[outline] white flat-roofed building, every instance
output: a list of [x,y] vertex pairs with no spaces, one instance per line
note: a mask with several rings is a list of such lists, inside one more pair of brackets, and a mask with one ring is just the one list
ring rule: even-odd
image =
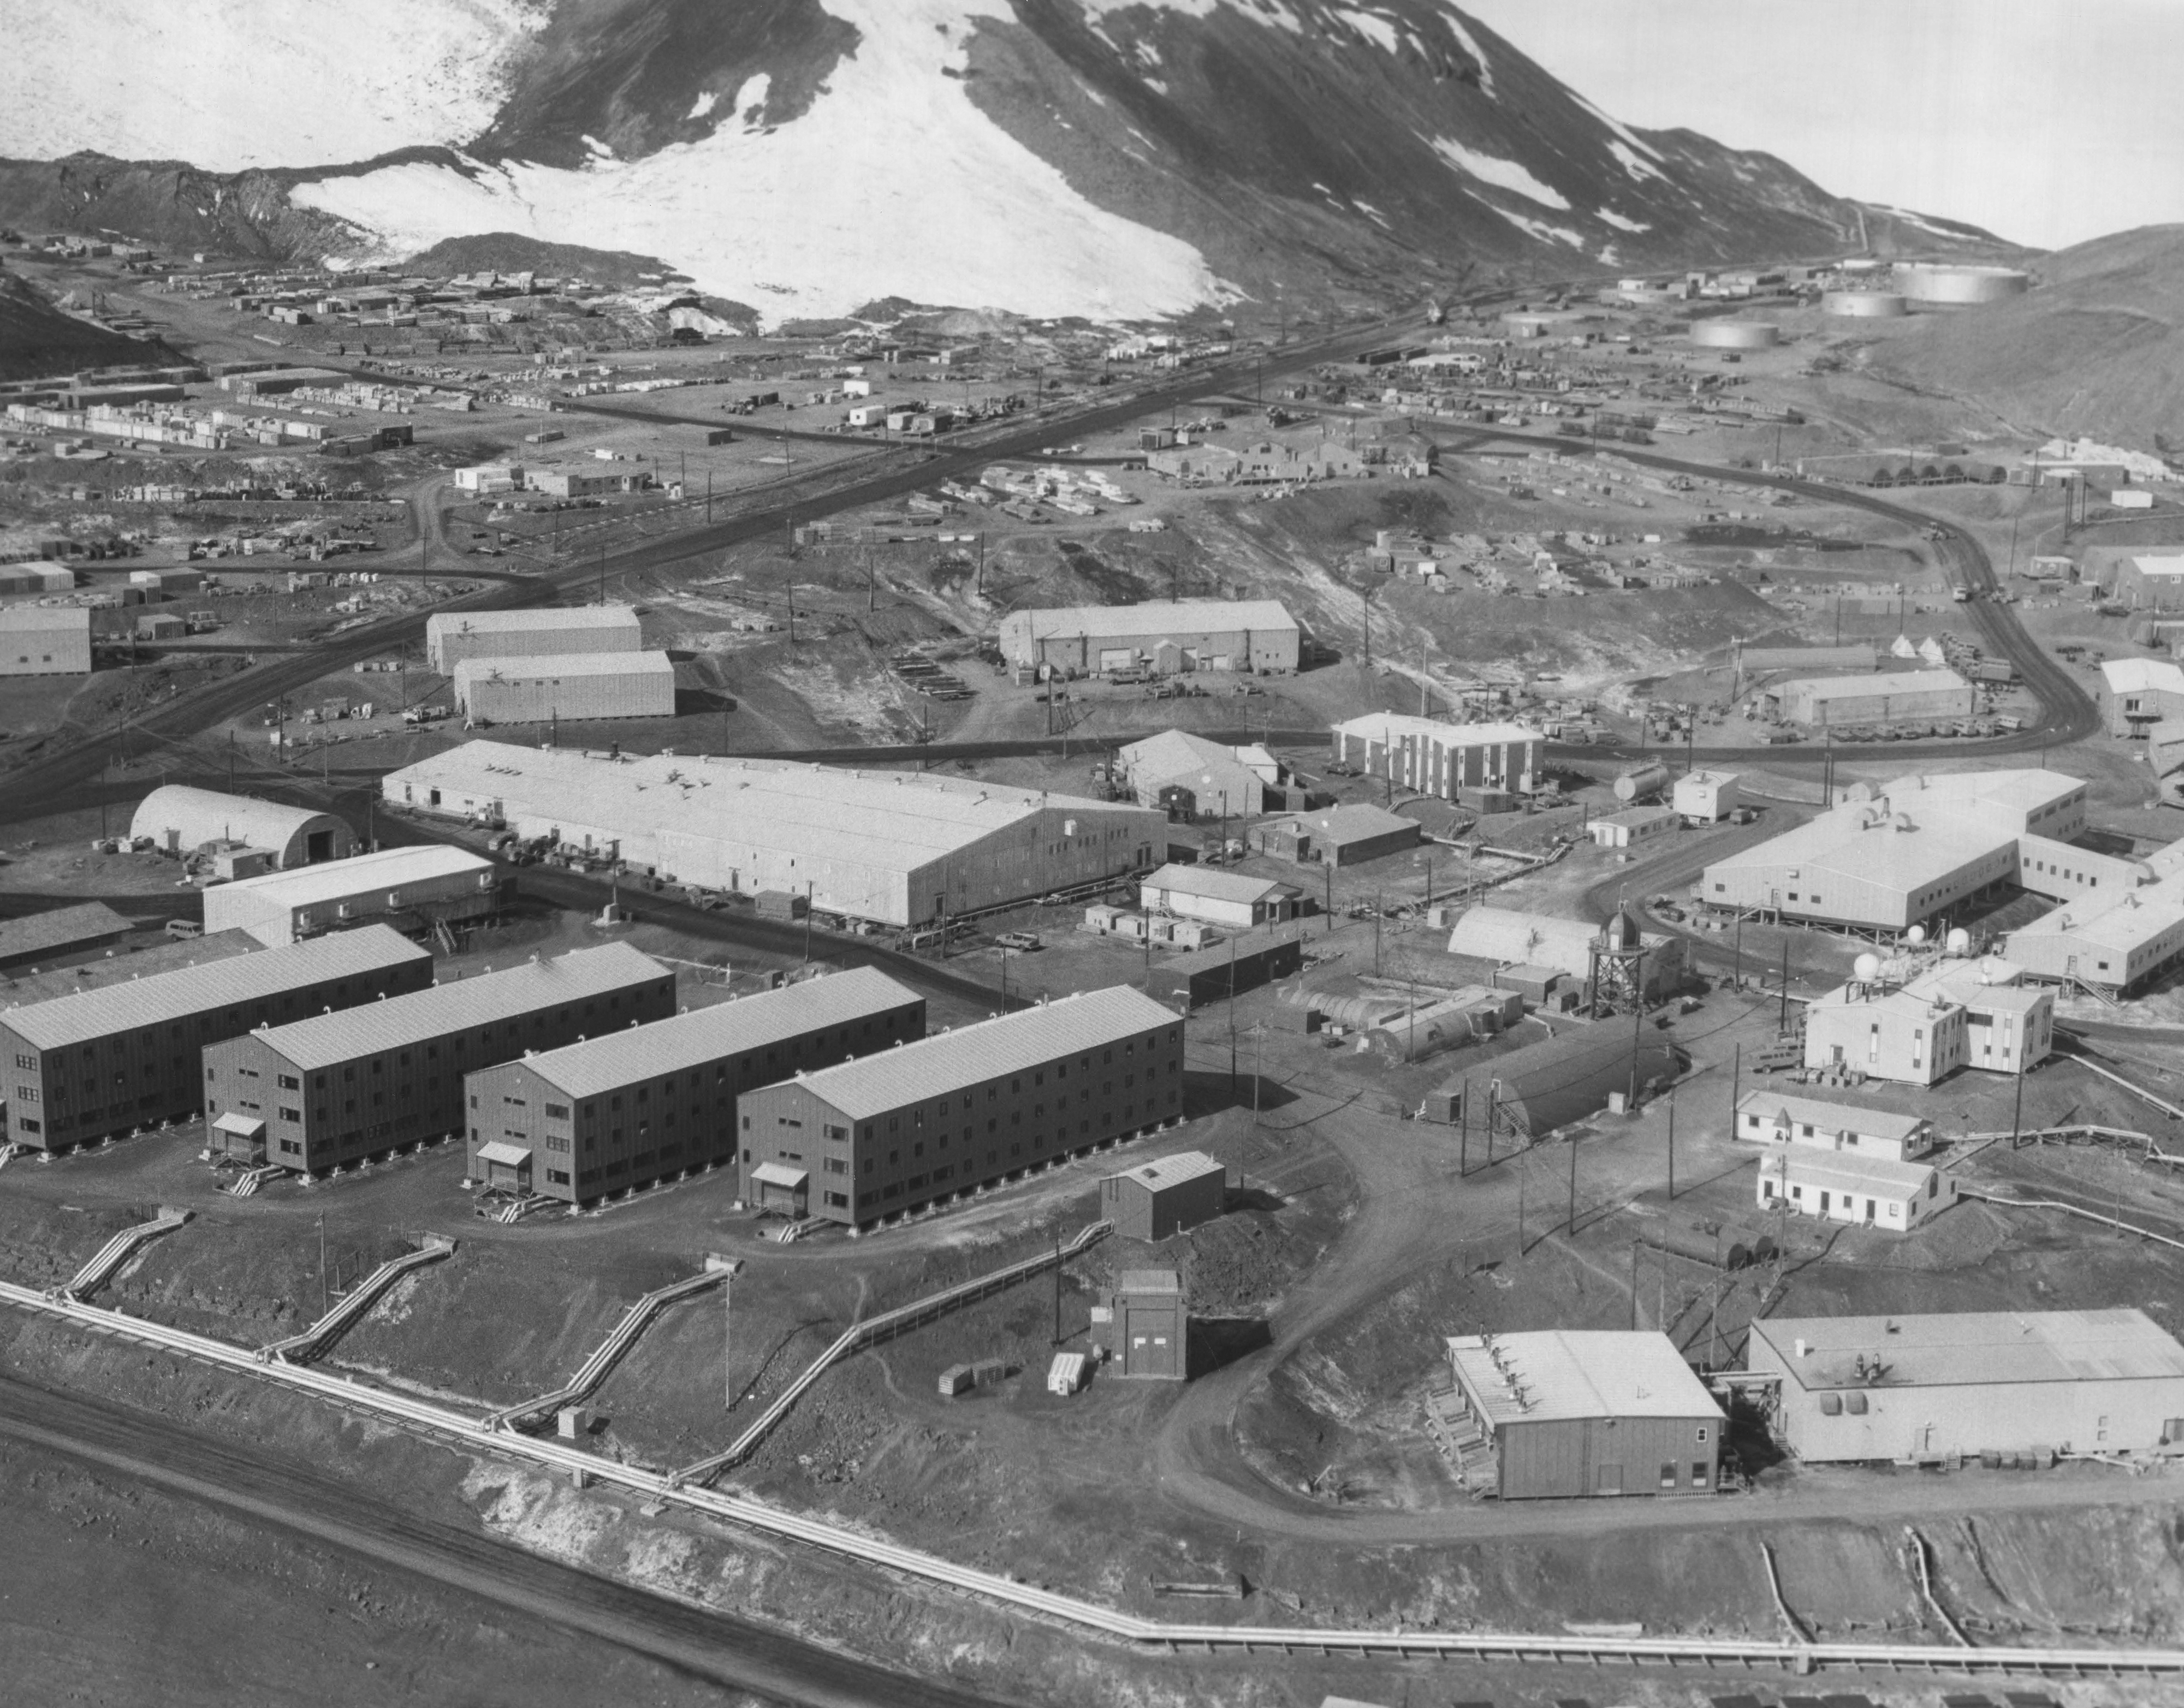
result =
[[2184,954],[2184,882],[2171,876],[2139,888],[2086,897],[2069,903],[2008,935],[2004,954],[2030,977],[2053,983],[2081,983],[2111,994],[2130,994],[2176,965]]
[[1747,1356],[1749,1370],[1781,1377],[1774,1426],[1784,1446],[1806,1462],[1929,1461],[1988,1454],[2138,1452],[2184,1443],[2184,1346],[2139,1309],[1753,1318]]
[[[735,1160],[738,1099],[755,1088],[924,1037],[924,999],[876,969],[859,968],[811,979],[514,1060],[468,1075],[470,1175],[493,1185],[581,1203],[681,1172]],[[804,1215],[805,1199],[794,1193],[772,1193],[761,1181],[755,1196],[762,1206]]]
[[131,838],[148,837],[159,852],[182,858],[209,846],[232,844],[264,851],[275,868],[281,871],[348,858],[355,850],[358,840],[348,822],[332,814],[271,801],[180,785],[165,785],[151,791],[138,805],[131,821]]
[[2081,779],[2035,769],[1905,777],[1883,785],[1856,785],[1837,805],[1783,835],[1708,865],[1702,876],[1698,899],[1707,906],[1882,931],[1903,931],[2000,884],[2022,881],[2021,847],[2028,837],[2063,844],[2085,832],[2087,785]]
[[2104,586],[2112,597],[2128,608],[2162,609],[2184,606],[2184,554],[2134,554],[2113,559]]
[[1275,600],[1178,602],[1022,610],[1006,615],[999,626],[999,646],[1011,664],[1020,667],[1049,665],[1083,675],[1148,668],[1167,675],[1203,670],[1229,671],[1295,670],[1299,665],[1301,636],[1297,621]]
[[474,740],[390,774],[382,782],[384,800],[423,812],[505,826],[526,839],[547,837],[688,885],[746,894],[771,890],[808,894],[812,908],[901,927],[1134,874],[1152,866],[1154,848],[1165,848],[1166,821],[1156,812],[931,773],[857,770],[762,759],[670,756],[608,758]]
[[474,725],[672,717],[676,709],[676,681],[672,665],[666,651],[469,657],[455,664],[451,676],[458,709]]
[[1290,919],[1301,893],[1295,887],[1225,870],[1171,864],[1162,867],[1140,882],[1140,904],[1149,912],[1160,911],[1242,930]]
[[1546,1330],[1448,1338],[1446,1344],[1463,1417],[1477,1430],[1491,1470],[1483,1484],[1502,1499],[1706,1494],[1715,1488],[1724,1413],[1667,1335],[1656,1332]]
[[2013,1074],[2023,1072],[2046,1058],[2053,1044],[2053,993],[2023,983],[2021,968],[1991,956],[1978,961],[1949,958],[1906,971],[1892,963],[1875,980],[1848,982],[1814,1000],[1807,1006],[1804,1061],[1808,1068],[1852,1068],[1878,1078],[1923,1086],[1935,1084],[1961,1066]]
[[1183,1021],[1141,991],[1119,985],[1064,997],[753,1091],[742,1101],[738,1118],[744,1197],[802,1193],[810,1214],[856,1227],[935,1203],[1182,1119]]
[[1971,715],[1977,709],[1977,690],[1953,670],[1941,670],[1787,681],[1771,691],[1778,697],[1782,715],[1790,721],[1814,725],[1835,725]]
[[437,844],[392,848],[209,887],[203,899],[206,932],[239,929],[271,947],[376,921],[415,934],[438,926],[461,926],[498,914],[502,902],[501,870],[493,861],[465,849]]
[[1793,1214],[1904,1233],[1956,1202],[1956,1182],[1930,1165],[1788,1143],[1769,1145],[1760,1159],[1754,1201],[1763,1210],[1785,1205]]
[[1671,806],[1648,805],[1629,808],[1591,819],[1587,829],[1596,847],[1620,849],[1644,846],[1682,827],[1682,815]]
[[639,620],[632,606],[604,605],[521,610],[436,613],[426,620],[426,649],[431,667],[441,675],[453,676],[456,665],[465,659],[534,657],[561,654],[636,653],[643,649]]
[[90,611],[86,607],[0,606],[0,676],[88,674],[92,669]]
[[1459,724],[1391,713],[1374,713],[1335,724],[1331,727],[1331,757],[1334,762],[1351,765],[1366,776],[1390,777],[1396,783],[1439,798],[1455,799],[1462,788],[1499,788],[1529,793],[1539,771],[1545,738],[1537,732],[1511,723]]
[[1738,1102],[1735,1138],[1764,1144],[1801,1145],[1828,1152],[1845,1152],[1893,1161],[1912,1161],[1931,1149],[1936,1143],[1931,1121],[1920,1115],[1761,1089],[1746,1093]]

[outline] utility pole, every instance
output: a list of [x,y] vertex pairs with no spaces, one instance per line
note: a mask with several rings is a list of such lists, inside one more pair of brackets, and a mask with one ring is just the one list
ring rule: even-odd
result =
[[1642,946],[1632,964],[1632,982],[1631,996],[1634,1015],[1634,1036],[1625,1111],[1634,1114],[1637,1107],[1639,1064],[1645,1013],[1643,990],[1643,962],[1645,952]]
[[1638,1329],[1638,1282],[1640,1241],[1633,1238],[1630,1248],[1630,1330],[1634,1332]]
[[1778,1021],[1778,1037],[1787,1033],[1787,1011],[1790,951],[1786,936],[1783,949],[1781,971],[1781,987]]
[[1054,1234],[1054,1327],[1052,1345],[1058,1347],[1063,1344],[1062,1321],[1062,1271],[1061,1243],[1057,1226]]
[[1324,910],[1328,921],[1324,935],[1330,935],[1334,928],[1332,898],[1332,865],[1322,860],[1325,891]]
[[807,879],[807,889],[803,957],[804,964],[808,965],[811,960],[812,904],[814,895],[814,882]]
[[1373,908],[1374,943],[1374,970],[1376,977],[1381,974],[1382,936],[1381,893],[1375,891]]
[[1733,1139],[1737,1131],[1738,1107],[1741,1099],[1741,1042],[1735,1046],[1733,1059],[1730,1131]]
[[1228,1025],[1231,1061],[1230,1072],[1230,1089],[1232,1097],[1235,1094],[1234,1082],[1238,1073],[1235,1016],[1236,977],[1236,938],[1232,935],[1230,939],[1231,953],[1229,959],[1228,986]]
[[[1674,1148],[1676,1102],[1675,1091],[1672,1088],[1668,1102],[1667,1157],[1668,1164],[1668,1195],[1672,1203],[1675,1196],[1674,1177]],[[1732,1138],[1734,1135],[1734,1125],[1732,1121]]]
[[317,1227],[320,1248],[322,1303],[322,1316],[330,1308],[330,1285],[327,1271],[327,1255],[324,1212],[320,1211],[317,1218]]
[[1468,1078],[1462,1082],[1459,1133],[1459,1179],[1468,1176],[1468,1143],[1471,1110],[1470,1082]]
[[733,1410],[734,1400],[731,1366],[733,1317],[732,1306],[733,1274],[723,1278],[724,1314],[723,1317],[724,1392],[724,1410]]
[[1567,1232],[1571,1237],[1574,1235],[1577,1186],[1577,1163],[1579,1138],[1574,1131],[1569,1140],[1568,1205]]
[[2025,1071],[2022,1039],[2020,1036],[2013,1116],[2012,1150],[2018,1148],[2021,1136],[2023,1095]]

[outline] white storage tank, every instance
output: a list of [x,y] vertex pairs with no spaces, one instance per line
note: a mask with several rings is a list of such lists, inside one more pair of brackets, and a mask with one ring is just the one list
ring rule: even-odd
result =
[[1897,263],[1894,272],[1897,288],[1911,301],[1953,306],[1985,304],[2005,300],[2025,293],[2030,287],[2030,275],[2018,270],[1991,266],[1919,263]]
[[1824,293],[1821,304],[1823,313],[1831,317],[1877,319],[1898,318],[1908,314],[1908,299],[1900,292],[1861,291],[1832,291]]
[[1703,348],[1747,350],[1772,348],[1780,342],[1780,329],[1771,322],[1722,319],[1696,321],[1691,326],[1688,336],[1691,344]]
[[1665,763],[1656,761],[1633,766],[1614,778],[1613,787],[1618,801],[1629,804],[1651,798],[1667,787],[1670,777]]

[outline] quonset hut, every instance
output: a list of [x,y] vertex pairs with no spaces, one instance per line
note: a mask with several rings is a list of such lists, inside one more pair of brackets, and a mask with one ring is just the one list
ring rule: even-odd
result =
[[1682,1071],[1682,1059],[1672,1044],[1641,1035],[1635,1042],[1622,1026],[1574,1031],[1476,1064],[1437,1088],[1428,1099],[1428,1113],[1433,1118],[1525,1138],[1539,1136],[1602,1111],[1615,1094],[1629,1093],[1634,1079],[1641,1099],[1648,1089],[1669,1082]]
[[277,870],[347,858],[356,851],[357,839],[350,826],[333,815],[260,799],[179,785],[155,788],[137,807],[130,827],[132,838],[149,837],[159,852],[184,857],[211,844],[234,843],[265,852]]

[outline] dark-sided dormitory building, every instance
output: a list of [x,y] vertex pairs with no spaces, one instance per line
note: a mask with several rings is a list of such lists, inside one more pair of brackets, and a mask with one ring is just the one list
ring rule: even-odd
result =
[[581,1203],[684,1171],[735,1161],[738,1100],[754,1088],[924,1037],[926,1002],[906,987],[874,969],[859,968],[800,982],[471,1073],[466,1087],[469,1175],[490,1185]]
[[[234,1038],[204,1052],[203,1095],[210,1142],[231,1155],[312,1173],[361,1160],[414,1142],[459,1133],[465,1128],[464,1077],[470,1071],[672,1015],[676,994],[672,972],[626,943],[612,943],[438,985],[384,1002]],[[343,942],[359,933],[341,933],[323,942]]]
[[374,926],[351,933],[130,979],[0,1010],[0,1048],[8,1062],[6,1138],[17,1144],[48,1151],[71,1148],[164,1120],[192,1117],[201,1106],[201,1051],[253,1030],[426,989],[432,983],[432,955],[386,926]]
[[749,1093],[739,1106],[740,1177],[744,1197],[857,1227],[1182,1118],[1184,1024],[1175,1014],[1132,988],[1115,987],[1063,998]]

